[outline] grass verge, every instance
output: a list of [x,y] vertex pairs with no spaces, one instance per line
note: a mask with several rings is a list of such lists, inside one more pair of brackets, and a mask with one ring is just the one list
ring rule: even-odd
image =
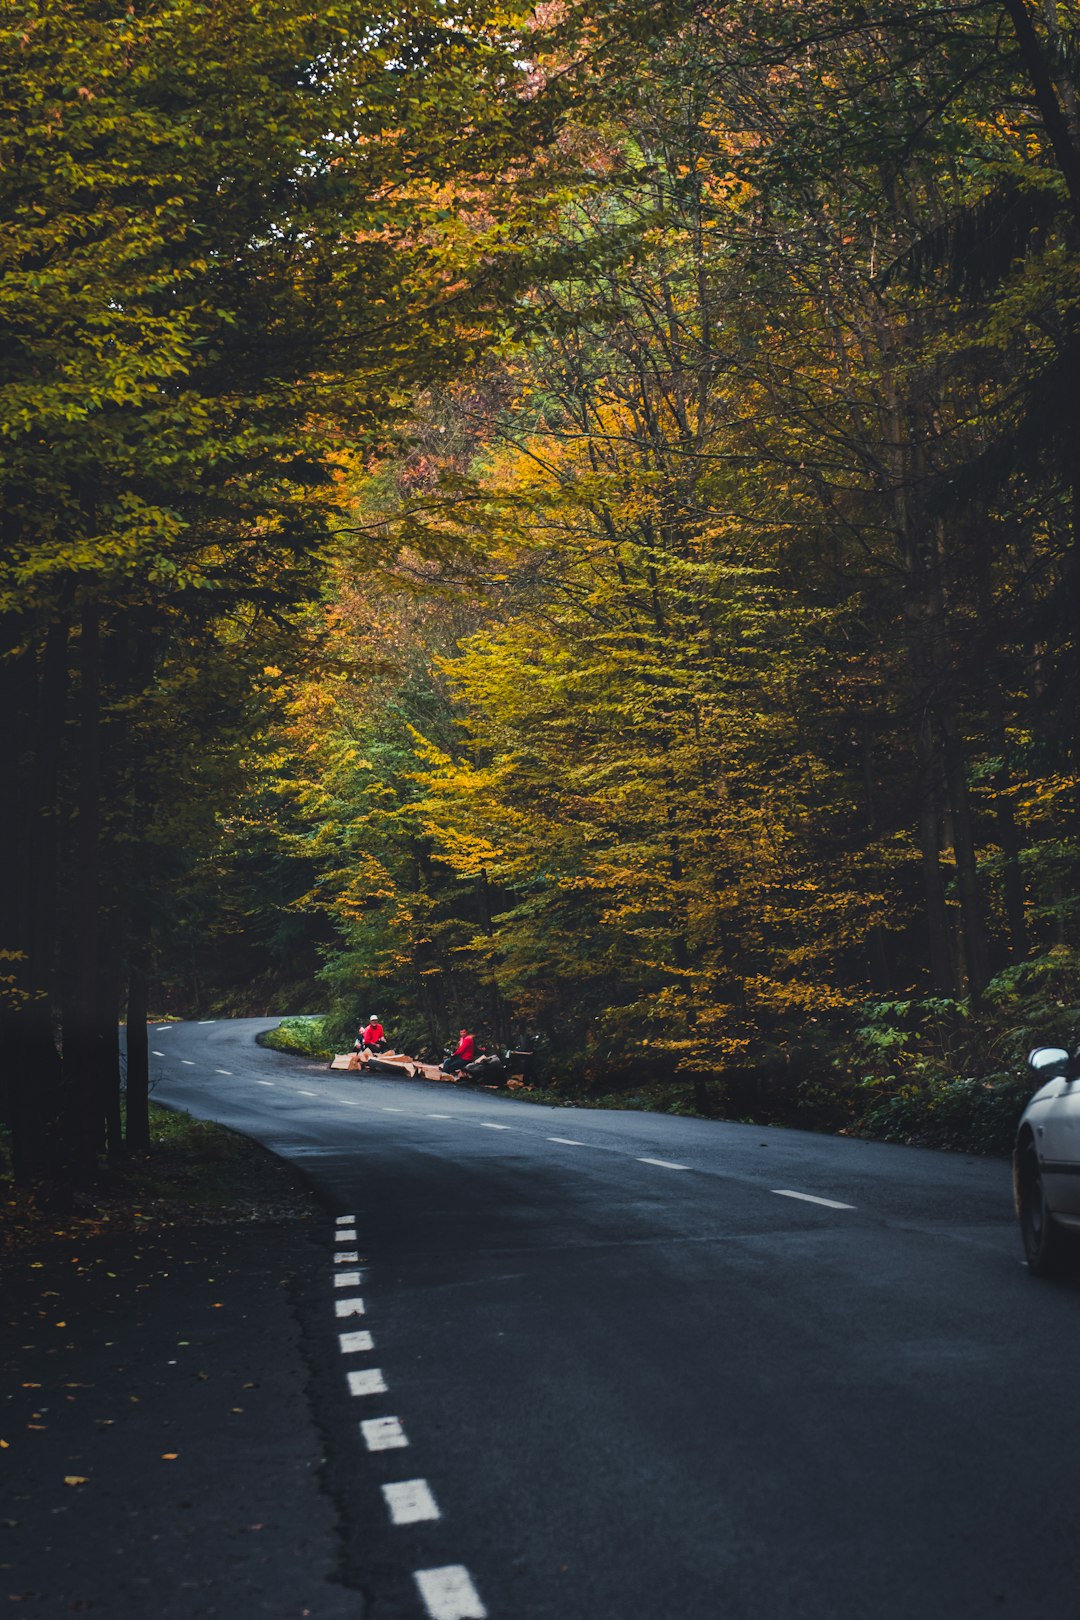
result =
[[[109,1232],[144,1231],[153,1228],[272,1222],[310,1218],[316,1207],[313,1197],[292,1167],[248,1138],[227,1129],[152,1103],[150,1108],[151,1152],[101,1165],[91,1181],[74,1189],[45,1184],[32,1188],[16,1187],[9,1173],[0,1173],[0,1259],[55,1239],[84,1238]],[[7,1144],[0,1135],[3,1163],[8,1163]]]

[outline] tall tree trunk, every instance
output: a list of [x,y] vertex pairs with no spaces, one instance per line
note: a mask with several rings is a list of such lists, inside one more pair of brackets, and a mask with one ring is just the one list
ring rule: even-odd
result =
[[972,998],[978,1001],[988,979],[988,948],[983,900],[978,872],[966,768],[966,755],[953,704],[945,698],[941,718],[944,772],[951,814],[957,889],[961,917],[967,984]]
[[84,603],[80,626],[76,809],[70,910],[65,920],[69,933],[63,1013],[63,1124],[66,1166],[75,1177],[86,1175],[104,1146],[104,1128],[95,1078],[98,1067],[98,975],[100,872],[101,686],[99,611],[95,602]]
[[[993,774],[994,814],[998,843],[1002,853],[1002,893],[1007,931],[1007,960],[1020,961],[1028,954],[1029,943],[1026,910],[1026,885],[1022,867],[1022,841],[1014,810],[1005,702],[1001,677],[1001,663],[986,656],[987,671],[984,685],[988,740],[991,752],[998,762]],[[1000,638],[994,631],[998,618],[991,567],[993,530],[983,512],[979,531],[972,534],[971,548],[976,574],[976,597],[981,625],[997,649]]]
[[970,996],[978,1002],[987,981],[989,956],[985,910],[978,870],[964,743],[955,693],[956,681],[950,650],[948,615],[942,579],[944,540],[942,524],[927,525],[915,545],[919,574],[920,606],[934,710],[940,731],[943,772],[950,817],[966,981]]
[[[504,999],[496,977],[492,971],[491,986],[491,1020],[497,1044],[508,1045],[509,1037],[507,1012]],[[494,931],[490,900],[490,885],[486,869],[481,869],[478,885],[478,897],[481,923],[487,938],[493,937]]]
[[1059,98],[1048,56],[1038,36],[1027,0],[1003,0],[1004,9],[1012,24],[1024,66],[1032,86],[1038,111],[1066,185],[1075,223],[1080,228],[1080,151],[1070,129],[1069,118]]
[[14,947],[20,955],[16,979],[18,994],[5,1019],[4,1039],[15,1174],[23,1183],[56,1173],[59,1154],[57,1115],[60,1067],[53,1026],[54,980],[58,918],[59,765],[68,680],[67,625],[61,620],[52,625],[38,654],[32,650],[20,657],[21,673],[15,690],[9,685],[3,695],[5,731],[13,722],[21,722],[23,735],[9,783],[5,816],[13,842],[7,846],[17,857],[17,867],[5,886],[5,949]]
[[31,735],[36,682],[32,652],[19,646],[20,625],[12,614],[0,621],[0,755],[7,766],[0,774],[0,847],[4,860],[3,878],[0,882],[0,1017],[0,1040],[8,1060],[0,1066],[0,1119],[12,1124],[17,1093],[22,1083],[11,1056],[18,1050],[29,971],[28,906],[28,847],[32,832],[30,809],[33,757]]

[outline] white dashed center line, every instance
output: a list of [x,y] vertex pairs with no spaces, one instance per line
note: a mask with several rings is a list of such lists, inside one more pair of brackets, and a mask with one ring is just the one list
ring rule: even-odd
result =
[[[343,1353],[370,1352],[374,1347],[373,1339],[370,1332],[366,1330],[361,1330],[339,1335],[339,1342],[342,1346]],[[344,1344],[348,1340],[349,1349],[345,1351]],[[347,1375],[352,1378],[352,1374]]]
[[481,1128],[485,1128],[495,1130],[506,1130],[512,1128],[506,1125],[487,1122],[481,1122]]
[[382,1106],[381,1111],[399,1114],[404,1111],[401,1109],[396,1107]]
[[298,1094],[307,1097],[311,1097],[313,1098],[318,1096],[318,1094],[304,1089],[298,1089]]
[[459,1565],[414,1572],[414,1578],[430,1620],[488,1620],[488,1612],[478,1596],[467,1569]]
[[857,1206],[788,1189],[771,1189],[775,1195],[787,1197],[816,1204],[835,1209],[846,1210],[853,1210]]
[[387,1389],[381,1370],[376,1368],[347,1374],[350,1394],[357,1397],[375,1394],[386,1393]]
[[407,1447],[409,1443],[404,1433],[399,1419],[395,1415],[362,1421],[360,1425],[361,1434],[369,1451],[379,1451]]
[[429,1113],[426,1117],[443,1120],[449,1120],[453,1116],[441,1113]]
[[217,1022],[215,1020],[202,1020],[198,1022],[201,1027],[211,1025]]
[[338,1099],[343,1105],[352,1106],[357,1106],[359,1105],[355,1099]]
[[553,1136],[547,1138],[548,1141],[564,1145],[586,1146],[586,1144],[575,1139],[570,1139]]
[[193,1060],[180,1060],[183,1065],[188,1066],[196,1066],[195,1061]]
[[666,1161],[654,1158],[643,1157],[638,1159],[638,1162],[658,1167],[676,1170],[687,1170],[691,1167],[669,1161]]
[[151,1055],[159,1057],[163,1057],[165,1054],[162,1052],[155,1049],[152,1049]]
[[334,1254],[334,1260],[335,1264],[356,1264],[359,1260],[359,1256],[358,1251],[352,1250],[347,1250]]
[[260,1085],[265,1087],[269,1087],[274,1088],[275,1083],[264,1081],[266,1080],[257,1080],[256,1083]]
[[219,1068],[214,1071],[217,1074],[225,1076],[231,1076],[231,1071],[227,1071]]
[[364,1302],[362,1298],[355,1296],[335,1301],[335,1316],[339,1319],[344,1319],[353,1316],[363,1315],[365,1311]]
[[162,1026],[154,1026],[156,1032],[161,1032],[170,1030],[173,1027],[170,1025],[164,1025]]
[[[429,1620],[488,1620],[488,1613],[478,1594],[467,1569],[462,1565],[451,1565],[413,1572],[413,1578]],[[380,1487],[392,1525],[401,1526],[441,1521],[441,1513],[426,1478],[385,1483]],[[385,1415],[360,1421],[359,1430],[367,1450],[372,1453],[408,1448],[409,1442],[398,1417]],[[381,1368],[363,1368],[345,1371],[349,1395],[361,1398],[388,1392]],[[364,1328],[338,1332],[339,1348],[344,1355],[369,1353],[374,1349],[373,1335]],[[335,1314],[338,1319],[366,1315],[362,1297],[335,1298]],[[356,1217],[352,1213],[335,1217],[335,1239],[338,1244],[356,1240]],[[362,1272],[357,1270],[332,1273],[335,1290],[358,1285]],[[334,1250],[335,1265],[357,1261],[358,1253]],[[490,1122],[479,1122],[492,1129],[509,1129]],[[551,1138],[572,1145],[585,1145],[570,1139]],[[432,1115],[444,1119],[450,1115]]]
[[393,1525],[401,1525],[440,1519],[441,1515],[429,1486],[424,1478],[382,1485],[382,1490]]

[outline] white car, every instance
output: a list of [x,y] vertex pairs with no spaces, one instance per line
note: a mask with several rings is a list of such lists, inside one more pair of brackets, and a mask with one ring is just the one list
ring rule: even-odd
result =
[[1071,1232],[1080,1231],[1080,1048],[1072,1056],[1063,1048],[1038,1048],[1029,1054],[1028,1064],[1042,1082],[1021,1116],[1013,1157],[1014,1198],[1029,1269],[1039,1276],[1059,1271],[1071,1252]]

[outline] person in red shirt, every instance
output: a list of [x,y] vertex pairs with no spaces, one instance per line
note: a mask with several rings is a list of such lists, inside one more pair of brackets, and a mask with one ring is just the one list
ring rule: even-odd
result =
[[375,1052],[380,1052],[386,1049],[386,1041],[383,1027],[377,1015],[370,1015],[367,1025],[361,1028],[356,1045],[357,1051],[361,1051],[365,1048]]
[[469,1063],[473,1061],[475,1053],[475,1044],[474,1037],[463,1027],[459,1035],[459,1040],[453,1055],[442,1064],[443,1073],[456,1073],[464,1070]]

